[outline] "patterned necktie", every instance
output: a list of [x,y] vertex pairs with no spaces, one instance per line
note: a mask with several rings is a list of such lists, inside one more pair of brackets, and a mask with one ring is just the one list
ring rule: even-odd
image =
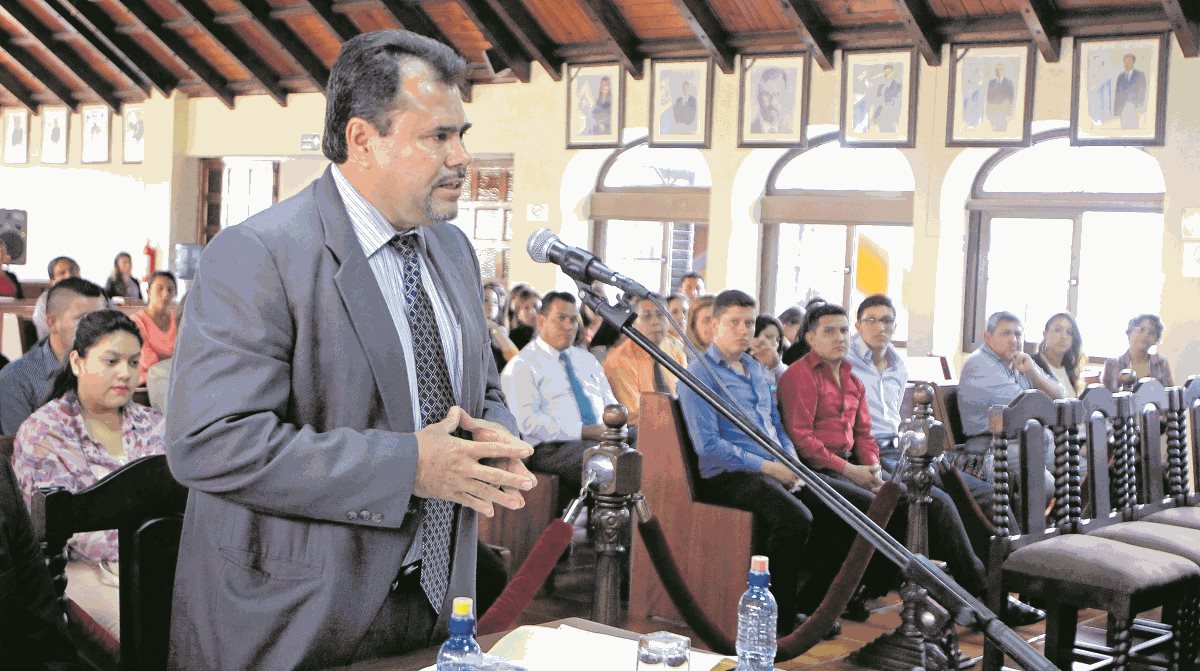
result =
[[[392,244],[403,257],[403,283],[407,307],[422,424],[426,426],[443,420],[454,403],[453,389],[448,370],[434,310],[422,283],[422,270],[418,255],[416,234],[393,237]],[[448,585],[455,504],[441,499],[429,499],[424,502],[424,515],[420,524],[423,554],[420,583],[434,610],[440,613]]]
[[572,391],[579,409],[582,423],[584,427],[596,425],[598,420],[591,402],[585,393],[571,361],[566,351],[562,351],[558,357],[564,366]]

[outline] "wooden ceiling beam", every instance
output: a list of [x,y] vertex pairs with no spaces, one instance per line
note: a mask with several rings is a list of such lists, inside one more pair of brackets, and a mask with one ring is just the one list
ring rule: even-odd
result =
[[331,0],[301,0],[303,5],[307,5],[333,33],[337,35],[343,42],[357,35],[361,32],[353,22],[343,14],[336,12]]
[[115,93],[115,86],[97,71],[72,48],[54,38],[53,31],[38,19],[18,0],[12,0],[4,8],[22,29],[28,33],[36,43],[45,49],[69,69],[89,88],[116,113],[119,114],[122,101]]
[[553,80],[561,81],[563,60],[556,55],[556,45],[520,0],[486,0],[491,7],[528,54],[542,66]]
[[711,56],[723,73],[732,74],[735,68],[736,52],[729,43],[729,35],[719,18],[714,12],[708,0],[673,0],[674,5],[704,48]]
[[311,79],[314,84],[323,92],[329,77],[329,69],[308,45],[303,42],[285,21],[272,16],[272,8],[266,0],[238,0],[243,7],[250,12],[261,27],[265,30]]
[[938,20],[929,7],[925,0],[894,0],[895,6],[907,33],[929,66],[937,66],[941,64],[941,54],[942,40],[937,30]]
[[39,104],[33,91],[24,86],[16,76],[4,68],[0,67],[0,87],[6,90],[22,104],[32,112],[36,114]]
[[176,0],[176,3],[219,43],[228,54],[240,63],[280,106],[286,107],[288,91],[279,83],[279,76],[265,61],[249,42],[244,39],[232,28],[216,21],[217,15],[203,0]]
[[1061,35],[1055,20],[1055,12],[1048,0],[1016,0],[1021,17],[1027,28],[1044,60],[1048,63],[1059,62],[1061,55]]
[[420,8],[403,0],[378,0],[384,9],[406,30],[437,40],[451,47],[457,52],[459,51],[455,44],[446,36],[434,21]]
[[807,0],[787,0],[781,3],[782,8],[796,26],[796,30],[807,51],[823,71],[830,71],[834,68],[836,47],[830,37],[831,26],[816,4]]
[[[1163,8],[1171,25],[1171,29],[1180,45],[1183,55],[1190,58],[1200,55],[1200,10],[1194,0],[1187,0],[1186,7],[1183,0],[1161,0]],[[1188,12],[1187,8],[1191,8],[1191,16]]]
[[484,0],[458,0],[458,5],[492,47],[488,51],[496,56],[505,67],[500,69],[509,69],[518,80],[524,83],[529,83],[531,75],[531,60],[509,28],[492,6]]
[[0,48],[4,50],[57,98],[73,111],[78,111],[79,102],[73,95],[72,88],[51,72],[46,67],[33,53],[22,48],[15,48],[6,42]]
[[594,24],[599,26],[615,47],[619,63],[637,80],[642,79],[645,71],[644,60],[637,37],[611,0],[581,0],[579,6]]
[[121,0],[122,4],[169,50],[195,73],[226,106],[233,110],[236,96],[229,90],[225,81],[218,71],[179,34],[165,27],[164,18],[142,0]]
[[[147,95],[151,84],[168,97],[177,85],[178,79],[172,72],[147,53],[143,47],[126,34],[119,31],[115,23],[109,15],[93,3],[85,0],[77,5],[71,4],[66,0],[57,0],[57,7],[51,7],[79,33],[88,37],[94,47],[120,68],[133,81],[138,82]],[[49,5],[49,0],[43,0],[43,4]]]

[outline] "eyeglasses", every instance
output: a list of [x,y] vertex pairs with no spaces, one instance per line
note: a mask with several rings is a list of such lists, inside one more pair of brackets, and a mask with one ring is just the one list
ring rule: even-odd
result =
[[878,318],[872,317],[867,317],[860,320],[866,325],[870,326],[881,325],[885,329],[891,329],[895,327],[896,319],[891,317]]
[[1137,326],[1133,328],[1133,332],[1134,331],[1141,334],[1150,336],[1154,338],[1158,338],[1158,331],[1152,327],[1141,326]]

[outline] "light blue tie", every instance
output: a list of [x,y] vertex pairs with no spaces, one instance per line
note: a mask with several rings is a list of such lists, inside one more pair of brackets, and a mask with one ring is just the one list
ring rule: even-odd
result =
[[598,420],[590,400],[585,393],[566,350],[559,354],[559,359],[563,364],[574,396],[579,409],[583,427],[597,425]]

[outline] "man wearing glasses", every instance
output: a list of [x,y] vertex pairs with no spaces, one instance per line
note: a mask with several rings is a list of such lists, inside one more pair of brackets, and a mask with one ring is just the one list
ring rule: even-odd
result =
[[871,433],[879,447],[879,462],[886,471],[894,472],[899,459],[897,440],[899,424],[905,419],[899,415],[908,373],[903,359],[896,350],[891,341],[896,325],[896,313],[893,303],[887,296],[877,294],[865,298],[857,309],[856,333],[851,340],[848,359],[854,374],[864,385],[871,418]]

